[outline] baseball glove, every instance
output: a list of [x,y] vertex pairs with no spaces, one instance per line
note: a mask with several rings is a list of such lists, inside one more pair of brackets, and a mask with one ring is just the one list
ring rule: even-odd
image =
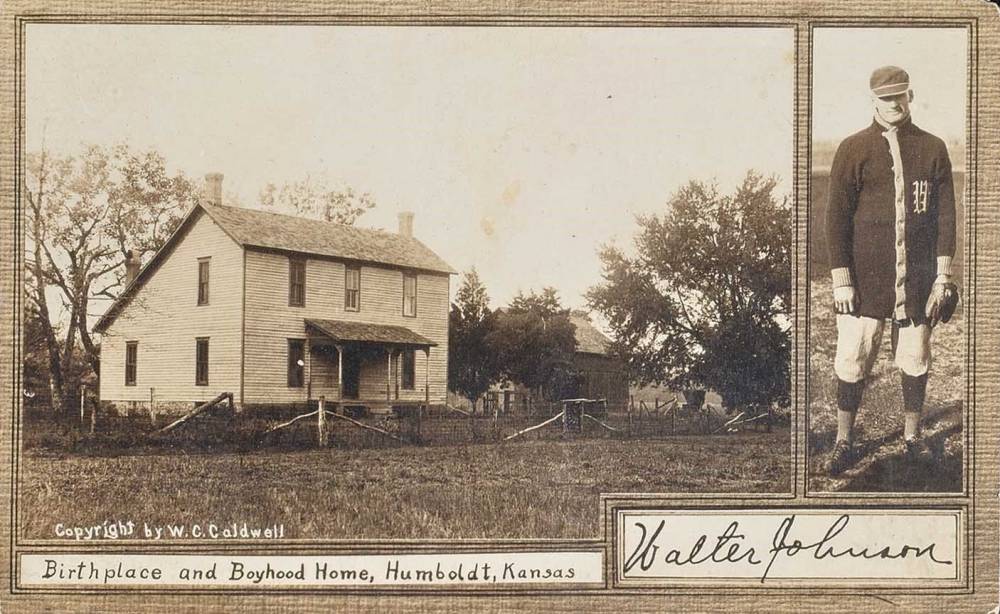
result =
[[959,302],[959,294],[957,284],[950,283],[935,283],[932,288],[930,295],[927,302],[925,312],[931,326],[933,327],[939,322],[947,323],[951,318],[955,311]]

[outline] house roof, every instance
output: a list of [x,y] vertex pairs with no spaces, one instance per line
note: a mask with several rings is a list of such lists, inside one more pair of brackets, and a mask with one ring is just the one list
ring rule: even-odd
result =
[[576,351],[585,353],[605,355],[609,354],[611,340],[596,328],[587,317],[574,313],[570,315],[570,320],[576,326],[575,334],[577,345]]
[[218,205],[201,202],[191,209],[173,234],[142,268],[134,280],[130,283],[96,323],[94,329],[98,334],[107,329],[130,299],[153,273],[184,235],[200,212],[204,212],[230,237],[240,246],[271,249],[374,263],[446,274],[457,272],[417,239],[385,231],[359,228],[351,226],[256,210]]
[[368,229],[258,210],[207,204],[201,205],[213,220],[241,245],[377,263],[454,275],[455,270],[417,239],[385,231]]
[[312,328],[335,341],[372,343],[422,347],[436,347],[436,343],[422,336],[403,326],[375,324],[335,320],[313,319],[304,319],[307,329]]

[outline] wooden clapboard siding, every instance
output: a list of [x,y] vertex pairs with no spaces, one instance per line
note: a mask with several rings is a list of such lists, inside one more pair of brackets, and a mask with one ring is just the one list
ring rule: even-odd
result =
[[[337,368],[337,358],[336,349],[332,348],[313,348],[311,361],[306,364],[311,369],[312,385],[312,393],[314,400],[323,394],[329,401],[337,398],[339,384],[337,380],[338,375]],[[281,359],[284,360],[284,354],[281,354]],[[307,379],[309,374],[307,371]]]
[[[224,391],[239,393],[242,298],[242,248],[204,213],[196,212],[189,229],[175,242],[172,250],[103,334],[101,341],[101,399],[107,401],[148,401],[151,387],[155,388],[155,401],[206,401]],[[196,341],[198,337],[209,337],[209,386],[195,386],[195,363]],[[136,386],[124,386],[125,346],[127,341],[138,341]],[[198,306],[198,259],[210,256],[209,304]]]
[[[446,399],[448,336],[449,276],[442,274],[418,273],[417,317],[403,317],[402,312],[403,272],[399,269],[362,264],[360,310],[356,312],[344,310],[345,263],[328,259],[308,258],[306,266],[306,298],[304,307],[289,307],[288,302],[288,255],[248,248],[246,253],[245,372],[244,390],[246,403],[275,403],[302,402],[306,401],[307,387],[291,388],[287,386],[287,338],[305,338],[304,318],[333,319],[405,326],[438,344],[430,353],[430,394],[432,403],[443,403]],[[386,366],[384,355],[380,358],[374,357],[362,365],[360,392],[362,397],[385,398]],[[334,354],[329,357],[312,356],[312,396],[336,394],[335,376],[336,364]],[[418,351],[416,359],[417,391],[400,391],[400,398],[422,401],[425,363],[423,352]],[[331,361],[330,365],[317,365],[320,360]]]
[[[366,399],[384,399],[389,400],[395,398],[395,390],[394,381],[387,380],[388,368],[388,356],[385,352],[375,351],[368,354],[361,366],[359,389],[359,397]],[[387,396],[387,383],[389,387],[389,396]]]

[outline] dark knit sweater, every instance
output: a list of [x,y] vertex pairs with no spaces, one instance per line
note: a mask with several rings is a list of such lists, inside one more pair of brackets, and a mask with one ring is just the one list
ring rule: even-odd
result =
[[[890,148],[882,125],[873,121],[871,126],[845,139],[838,147],[831,170],[829,201],[826,219],[826,232],[831,269],[847,269],[857,292],[860,315],[879,318],[891,317],[895,308],[897,275],[895,187]],[[897,128],[905,191],[905,229],[903,238],[906,252],[906,264],[904,282],[906,316],[921,322],[929,292],[938,273],[938,256],[948,263],[955,252],[955,204],[951,165],[944,141],[916,127],[909,119]]]

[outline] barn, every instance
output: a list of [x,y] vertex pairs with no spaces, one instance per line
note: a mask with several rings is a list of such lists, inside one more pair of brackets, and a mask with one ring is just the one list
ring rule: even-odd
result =
[[[575,328],[574,332],[576,347],[572,360],[573,369],[577,375],[575,391],[571,396],[592,399],[605,399],[611,408],[623,409],[629,403],[629,378],[625,362],[611,352],[611,340],[594,325],[586,311],[573,309],[568,317]],[[533,394],[523,386],[506,381],[491,387],[485,397],[486,411],[497,409],[503,413],[527,407],[529,397],[543,401],[538,393]]]
[[206,197],[185,216],[177,230],[141,269],[133,261],[126,288],[96,324],[95,332],[101,335],[100,399],[120,407],[156,410],[185,409],[229,391],[238,410],[282,407],[297,409],[323,396],[330,401],[378,410],[405,403],[444,404],[447,390],[449,283],[454,270],[413,235],[413,213],[400,213],[398,233],[372,230],[256,210],[221,205],[222,175],[206,175]]
[[610,351],[610,339],[597,329],[586,312],[573,310],[569,318],[574,325],[577,345],[573,360],[575,369],[579,375],[578,393],[581,397],[593,399],[607,399],[609,406],[623,406],[628,402],[629,378],[624,362]]

